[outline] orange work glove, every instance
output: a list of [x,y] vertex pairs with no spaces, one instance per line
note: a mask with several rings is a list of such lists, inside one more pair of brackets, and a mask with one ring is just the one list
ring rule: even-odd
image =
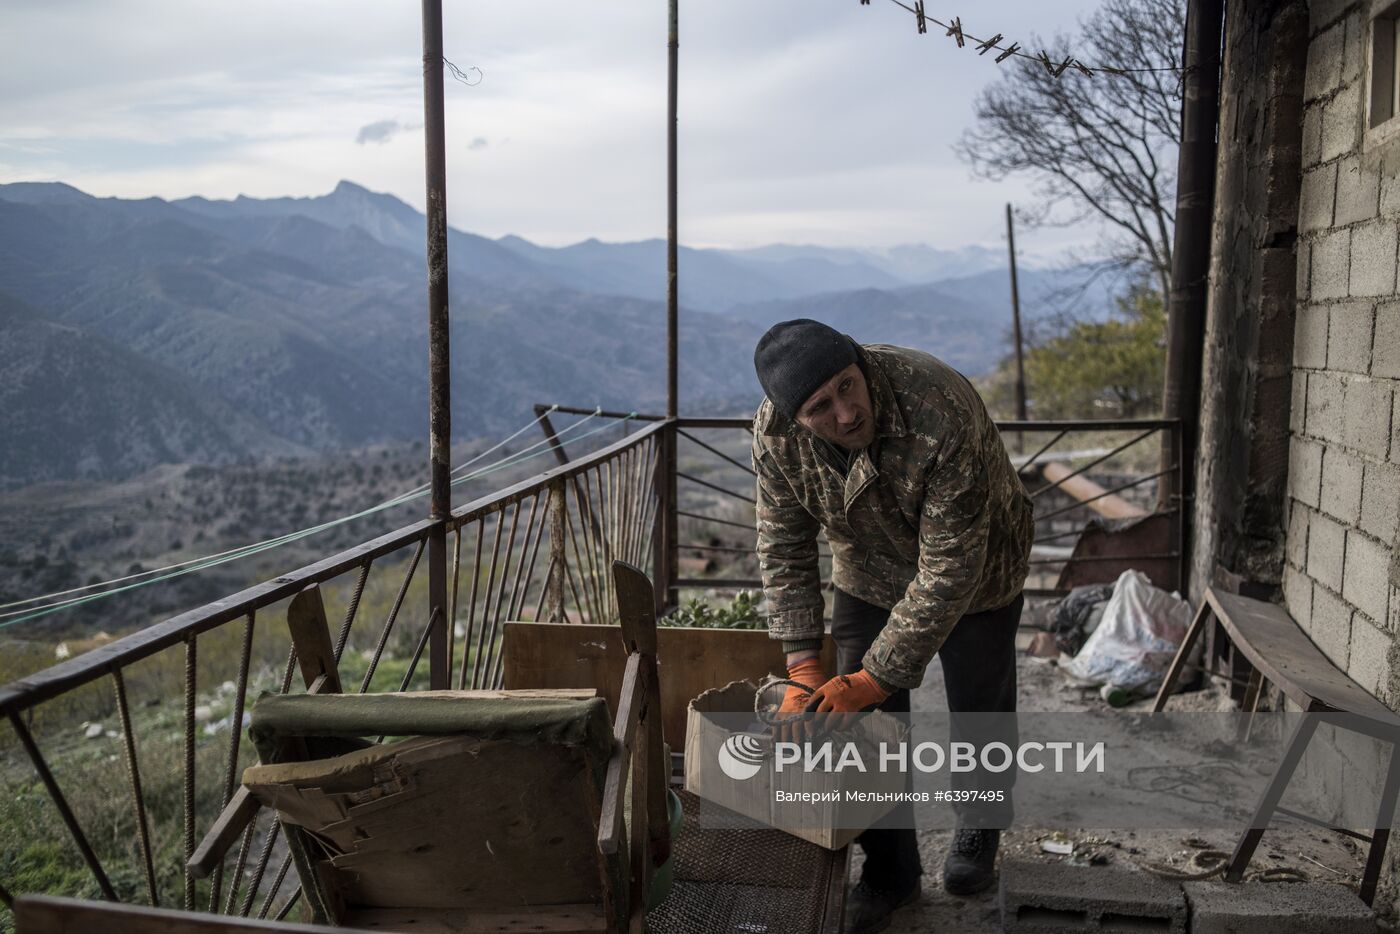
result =
[[814,693],[805,708],[807,712],[830,713],[852,713],[872,709],[890,696],[891,692],[886,690],[868,673],[863,669],[851,675],[839,675],[829,680]]
[[826,682],[827,678],[818,655],[813,655],[798,661],[788,669],[788,679],[806,687],[788,686],[778,712],[778,721],[774,726],[775,737],[778,741],[791,742],[802,742],[808,734],[804,712],[816,687]]
[[827,679],[821,665],[819,656],[814,655],[798,661],[788,669],[788,679],[807,686],[805,690],[789,684],[778,712],[780,716],[797,715],[805,709],[816,687],[825,683]]

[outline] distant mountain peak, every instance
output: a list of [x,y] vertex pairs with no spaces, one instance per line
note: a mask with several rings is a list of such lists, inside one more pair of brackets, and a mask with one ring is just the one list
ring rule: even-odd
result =
[[71,185],[61,182],[17,182],[6,184],[0,184],[0,199],[21,203],[38,204],[86,203],[97,200],[94,196],[90,195]]
[[[348,180],[343,179],[338,182],[331,194],[338,195],[348,194],[363,195],[373,195],[380,194],[371,191],[363,186]],[[381,196],[392,197],[392,196],[381,195]]]

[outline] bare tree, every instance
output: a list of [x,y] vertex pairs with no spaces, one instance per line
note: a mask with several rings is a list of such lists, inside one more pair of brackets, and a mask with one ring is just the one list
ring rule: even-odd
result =
[[1071,68],[1056,78],[1040,62],[1017,58],[1003,66],[1013,70],[980,94],[976,102],[977,122],[954,147],[979,176],[999,180],[1016,173],[1033,176],[1041,201],[1026,214],[1031,223],[1070,224],[1096,218],[1109,222],[1108,262],[1121,268],[1134,267],[1157,277],[1166,295],[1170,278],[1176,154],[1180,132],[1179,74],[1171,69],[1179,66],[1186,0],[1107,0],[1101,8],[1081,24],[1080,37],[1072,41],[1061,35],[1047,49],[1070,49],[1090,66],[1100,64],[1128,70],[1119,75],[1100,70],[1090,78]]

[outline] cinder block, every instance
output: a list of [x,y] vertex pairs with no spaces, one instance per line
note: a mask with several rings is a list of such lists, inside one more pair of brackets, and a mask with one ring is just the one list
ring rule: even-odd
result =
[[1286,537],[1286,560],[1295,567],[1306,568],[1307,537],[1310,509],[1296,501],[1291,501]]
[[1318,101],[1304,107],[1303,134],[1301,152],[1301,163],[1303,168],[1309,168],[1318,164],[1321,160],[1321,148],[1323,117],[1323,102]]
[[1343,302],[1329,308],[1327,366],[1331,370],[1366,374],[1370,367],[1374,318],[1372,305],[1368,300]]
[[1375,913],[1353,891],[1342,885],[1321,882],[1289,883],[1248,882],[1239,884],[1212,882],[1187,882],[1182,885],[1189,907],[1191,934],[1375,934]]
[[1298,309],[1295,326],[1294,347],[1294,366],[1312,369],[1320,369],[1325,367],[1328,347],[1330,313],[1328,306],[1312,305],[1303,305]]
[[1341,83],[1346,84],[1357,81],[1360,77],[1365,31],[1359,10],[1353,10],[1344,21],[1346,35],[1341,66]]
[[1387,220],[1368,223],[1352,228],[1349,294],[1356,296],[1390,296],[1395,293],[1397,236],[1394,222]]
[[1338,594],[1342,591],[1346,528],[1328,516],[1320,513],[1312,513],[1309,519],[1309,546],[1307,572],[1315,580],[1325,584]]
[[1379,203],[1380,172],[1375,167],[1368,169],[1362,166],[1359,158],[1353,156],[1336,162],[1337,180],[1335,202],[1334,225],[1340,226],[1371,219],[1379,213]]
[[1371,620],[1377,622],[1386,621],[1390,589],[1388,575],[1390,556],[1388,550],[1383,544],[1356,530],[1347,532],[1346,555],[1342,592],[1343,598]]
[[1323,105],[1323,121],[1319,155],[1321,161],[1327,161],[1350,153],[1358,149],[1361,115],[1360,81],[1344,87],[1330,100]]
[[1323,457],[1320,507],[1322,511],[1348,525],[1356,525],[1360,511],[1363,489],[1363,460],[1334,447],[1325,451]]
[[1375,323],[1370,373],[1377,377],[1400,379],[1400,303],[1390,302],[1378,306],[1375,313]]
[[1393,411],[1391,422],[1392,435],[1389,450],[1389,460],[1393,463],[1400,463],[1400,392],[1394,393]]
[[1333,223],[1335,198],[1339,163],[1334,162],[1320,165],[1304,173],[1300,195],[1299,224],[1300,234],[1331,227]]
[[1366,532],[1385,542],[1394,542],[1400,529],[1400,466],[1373,462],[1367,462],[1364,471],[1362,501],[1359,525]]
[[1308,435],[1330,441],[1341,441],[1344,433],[1344,413],[1346,384],[1340,376],[1326,371],[1318,371],[1311,374],[1309,380],[1306,418]]
[[1313,582],[1300,570],[1290,564],[1285,566],[1283,576],[1283,587],[1285,604],[1290,614],[1307,633],[1311,631],[1311,619]]
[[1111,867],[1084,867],[1008,859],[1001,867],[999,896],[1003,931],[1019,934],[1063,934],[1067,931],[1149,930],[1185,934],[1187,914],[1185,897],[1179,885],[1149,874]]
[[1400,211],[1400,154],[1392,150],[1387,152],[1382,161],[1383,168],[1381,175],[1380,210],[1383,215],[1389,215]]
[[1309,6],[1310,20],[1310,30],[1315,31],[1326,27],[1334,23],[1346,13],[1358,7],[1358,0],[1314,0]]
[[1321,473],[1322,447],[1315,442],[1295,437],[1290,442],[1289,482],[1289,496],[1314,508],[1318,508]]
[[1345,38],[1345,22],[1338,22],[1313,37],[1308,46],[1304,91],[1305,100],[1313,100],[1330,94],[1340,86]]
[[1344,395],[1344,443],[1378,459],[1385,458],[1389,444],[1392,401],[1394,394],[1391,384],[1387,381],[1364,378],[1346,380]]
[[1347,293],[1351,258],[1351,231],[1350,228],[1325,232],[1313,240],[1311,256],[1311,277],[1310,298],[1315,301],[1345,297]]
[[1389,657],[1395,638],[1363,618],[1355,618],[1352,627],[1353,646],[1347,674],[1367,691],[1377,696],[1381,695],[1390,678]]
[[1306,370],[1295,368],[1291,374],[1291,385],[1289,431],[1294,434],[1304,433],[1306,420],[1306,405],[1308,374]]
[[1296,252],[1297,260],[1295,269],[1296,281],[1296,293],[1295,298],[1299,301],[1306,301],[1310,298],[1311,266],[1311,244],[1304,240],[1299,240],[1296,245]]
[[1353,609],[1333,592],[1316,581],[1313,588],[1312,609],[1312,622],[1309,632],[1311,639],[1334,664],[1345,670],[1349,664]]

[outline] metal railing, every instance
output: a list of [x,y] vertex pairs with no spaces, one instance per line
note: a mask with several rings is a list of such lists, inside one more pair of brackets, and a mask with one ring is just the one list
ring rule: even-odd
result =
[[[1058,596],[1077,584],[1116,577],[1125,566],[1142,566],[1161,586],[1180,587],[1185,575],[1180,464],[1162,468],[1158,462],[1162,436],[1178,437],[1181,422],[1171,419],[1118,419],[1114,420],[998,421],[998,426],[1035,507],[1037,526],[1027,590],[1029,596]],[[679,480],[675,515],[689,526],[675,541],[667,582],[673,590],[696,589],[731,590],[761,588],[754,555],[753,472],[747,461],[751,419],[679,419],[676,427],[679,462],[673,475]],[[1108,548],[1082,550],[1074,547],[1090,528],[1110,537]],[[829,550],[819,547],[824,581],[829,581]],[[735,556],[729,560],[697,560],[706,555]],[[702,541],[695,540],[702,529],[715,530]],[[1141,532],[1121,528],[1146,524]],[[1047,476],[1047,464],[1060,468]]]
[[[293,691],[297,663],[281,607],[309,586],[321,587],[340,621],[333,649],[344,683],[364,692],[426,688],[421,662],[434,630],[446,626],[447,670],[430,680],[466,688],[498,687],[502,676],[501,633],[507,619],[591,622],[616,618],[610,562],[617,558],[652,569],[659,607],[675,606],[682,591],[757,589],[748,418],[667,418],[560,408],[556,411],[636,420],[639,430],[595,452],[571,460],[545,414],[540,421],[560,463],[556,467],[455,509],[445,522],[420,521],[107,644],[0,689],[0,706],[44,793],[90,882],[86,892],[56,892],[257,917],[285,917],[299,898],[299,888],[281,896],[291,866],[275,819],[269,813],[248,824],[237,846],[206,880],[196,879],[186,865],[196,841],[230,800],[251,754],[242,737],[250,690]],[[1179,465],[1161,471],[1156,462],[1160,433],[1181,431],[1176,420],[1001,422],[1000,426],[1037,510],[1037,531],[1029,592],[1052,594],[1126,564],[1155,562],[1180,580],[1184,570]],[[108,736],[126,782],[120,797],[110,790],[112,769],[64,746],[52,761],[40,747],[60,748],[79,716],[94,709],[121,728]],[[1134,549],[1132,536],[1090,554],[1077,548],[1110,503],[1121,511],[1125,502],[1159,525],[1155,547]],[[431,532],[444,529],[451,545],[446,614],[433,612],[420,568]],[[179,693],[178,716],[152,715],[148,706]],[[23,880],[0,876],[0,903],[24,892]],[[824,581],[830,578],[830,553],[823,543],[819,550]],[[1062,464],[1048,480],[1046,464]]]
[[[197,880],[187,865],[197,840],[230,801],[250,752],[242,739],[250,689],[291,692],[297,668],[282,607],[297,594],[315,585],[342,609],[333,649],[344,683],[364,692],[426,688],[420,662],[442,615],[431,611],[422,565],[430,533],[442,526],[452,543],[446,625],[448,671],[433,678],[464,688],[498,687],[502,677],[501,637],[504,620],[596,621],[615,617],[612,559],[643,565],[651,559],[658,527],[664,422],[654,422],[610,445],[455,509],[445,522],[420,521],[122,638],[0,688],[0,707],[46,796],[66,832],[92,884],[80,892],[52,892],[257,917],[285,917],[301,890],[280,897],[291,864],[271,814],[248,824],[227,868],[221,861],[207,880]],[[126,772],[125,804],[113,806],[112,770],[64,744],[78,717],[93,712],[120,724],[112,739]],[[146,705],[159,704],[177,690],[182,698],[179,718],[149,717]],[[22,880],[0,878],[0,903],[26,892]],[[377,626],[359,622],[372,607],[384,611]],[[40,742],[60,751],[47,757]]]

